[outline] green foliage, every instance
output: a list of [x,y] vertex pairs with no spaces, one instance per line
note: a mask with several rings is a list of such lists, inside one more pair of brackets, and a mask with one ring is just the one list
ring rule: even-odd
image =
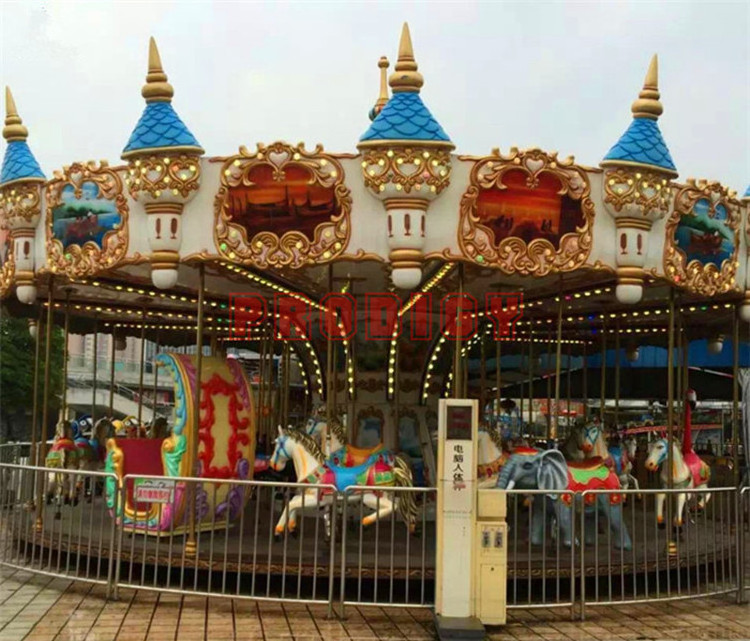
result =
[[[33,387],[35,342],[30,335],[27,320],[15,318],[3,313],[0,319],[0,411],[8,415],[19,409],[31,408],[33,404]],[[59,407],[63,380],[63,330],[53,326],[50,377],[50,407],[55,408]],[[45,358],[44,331],[39,331],[39,337],[42,342],[40,351],[38,404],[41,408],[43,393],[44,362]]]

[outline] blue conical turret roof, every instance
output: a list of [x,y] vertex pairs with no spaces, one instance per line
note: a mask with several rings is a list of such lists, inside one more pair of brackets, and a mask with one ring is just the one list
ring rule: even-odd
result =
[[9,88],[6,87],[6,113],[5,126],[3,130],[3,136],[8,143],[6,148],[0,173],[0,187],[13,182],[25,180],[36,181],[44,181],[45,177],[27,142],[28,131],[17,112],[14,100]]
[[658,80],[658,58],[654,56],[649,67],[643,89],[632,106],[633,120],[623,135],[604,157],[601,166],[635,165],[677,176],[677,170],[658,125],[658,118],[664,109],[659,101]]
[[149,70],[146,83],[141,92],[146,101],[146,107],[122,153],[124,159],[154,151],[163,151],[188,152],[202,154],[204,150],[173,108],[171,101],[174,91],[163,70],[155,40],[151,37],[149,52]]
[[[449,137],[425,105],[420,95],[420,89],[423,83],[422,75],[418,71],[418,66],[415,60],[408,25],[404,24],[401,37],[398,60],[389,81],[393,95],[383,106],[388,94],[381,86],[381,96],[370,116],[377,114],[369,128],[360,139],[358,146],[363,147],[373,144],[392,142],[412,143],[423,143],[454,148]],[[380,64],[383,73],[388,61],[383,57]]]

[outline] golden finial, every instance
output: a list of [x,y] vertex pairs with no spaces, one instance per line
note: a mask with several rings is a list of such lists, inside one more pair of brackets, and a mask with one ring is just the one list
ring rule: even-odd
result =
[[146,79],[146,83],[142,89],[142,95],[146,100],[147,103],[156,102],[171,102],[174,92],[172,85],[167,80],[167,76],[164,72],[156,43],[153,37],[151,37],[149,47],[148,73]]
[[408,92],[418,93],[423,83],[423,77],[418,71],[418,66],[415,60],[408,23],[404,23],[402,31],[399,49],[398,60],[395,66],[395,72],[390,76],[389,83],[393,93]]
[[370,119],[374,120],[383,109],[387,103],[389,99],[387,76],[387,68],[390,66],[387,57],[383,56],[378,60],[378,65],[380,69],[380,91],[379,96],[374,106],[369,115]]
[[651,60],[642,89],[637,100],[633,103],[631,108],[634,118],[645,118],[656,120],[663,111],[663,107],[659,100],[660,96],[658,88],[658,58],[655,53]]
[[10,88],[6,86],[6,113],[5,126],[2,132],[4,139],[9,142],[16,141],[25,141],[28,136],[28,129],[22,124],[22,120],[18,114],[16,106]]

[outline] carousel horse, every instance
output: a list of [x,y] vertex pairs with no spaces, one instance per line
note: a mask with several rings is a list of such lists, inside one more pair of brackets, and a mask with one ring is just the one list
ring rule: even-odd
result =
[[592,424],[582,428],[580,433],[582,454],[584,459],[601,458],[609,468],[613,470],[619,478],[621,487],[626,490],[630,488],[631,484],[640,491],[638,480],[632,475],[637,446],[635,439],[628,439],[622,444],[607,445],[603,430],[599,424]]
[[[594,456],[602,456],[603,452],[594,454],[598,439],[602,433],[601,426],[597,423],[592,423],[585,425],[579,425],[574,427],[571,431],[569,436],[560,448],[566,460],[579,462]],[[603,458],[607,458],[608,454],[604,454]]]
[[512,454],[505,446],[498,431],[486,425],[480,425],[478,432],[477,457],[477,478],[479,483],[479,487],[495,487],[497,476],[503,466]]
[[[62,420],[57,425],[54,439],[45,459],[45,467],[55,470],[63,469],[70,470],[79,470],[79,449],[75,443],[73,428],[70,421]],[[56,519],[60,518],[60,507],[63,502],[75,504],[77,500],[77,480],[75,475],[50,472],[47,479],[46,498],[49,504],[54,498],[57,503]]]
[[[313,437],[321,448],[328,454],[335,452],[346,446],[348,440],[345,428],[338,417],[333,417],[329,425],[326,418],[325,408],[321,405],[312,415],[308,420],[305,427],[305,431],[308,435]],[[327,443],[321,443],[325,432]]]
[[[388,516],[395,510],[404,520],[412,533],[415,528],[417,510],[412,493],[404,493],[392,500],[381,490],[388,487],[409,487],[413,485],[410,467],[404,459],[382,449],[375,452],[362,464],[352,467],[337,466],[331,461],[326,461],[324,454],[313,438],[303,431],[294,429],[286,430],[279,428],[279,435],[275,441],[275,446],[269,465],[277,471],[283,470],[289,460],[293,461],[298,480],[302,483],[334,485],[340,492],[351,486],[370,486],[371,491],[353,494],[348,497],[349,501],[359,500],[374,512],[363,518],[362,525],[369,525]],[[282,514],[275,528],[276,535],[280,535],[286,530],[293,532],[296,528],[297,512],[304,507],[320,507],[331,505],[332,493],[311,488],[302,491],[291,499]]]
[[[695,403],[695,392],[688,390],[688,401],[685,405],[685,421],[682,446],[674,440],[671,445],[672,455],[671,479],[673,488],[707,490],[711,475],[710,468],[694,451],[692,445],[692,410]],[[667,438],[660,438],[651,444],[645,466],[650,471],[660,470],[660,480],[663,488],[668,486],[670,472],[664,464],[668,457],[669,442]],[[675,527],[680,528],[683,523],[683,513],[687,498],[687,492],[679,492],[676,498],[676,510],[674,520]],[[661,493],[656,495],[657,525],[664,528],[664,504],[667,494]],[[703,493],[697,501],[698,510],[702,510],[710,499],[710,493]]]

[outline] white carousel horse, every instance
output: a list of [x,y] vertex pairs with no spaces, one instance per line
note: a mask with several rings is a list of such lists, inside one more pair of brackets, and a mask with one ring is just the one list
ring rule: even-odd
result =
[[498,431],[486,426],[480,426],[478,433],[477,456],[477,471],[478,487],[482,488],[487,487],[495,487],[498,474],[511,455],[511,453],[505,448],[500,435]]
[[[313,438],[303,431],[292,429],[286,431],[279,428],[279,435],[275,441],[275,448],[270,461],[270,466],[277,471],[282,470],[289,460],[293,461],[298,480],[302,483],[334,485],[341,491],[350,486],[371,486],[373,491],[350,494],[348,501],[360,500],[374,512],[364,517],[361,524],[368,525],[387,517],[396,509],[411,531],[414,530],[417,511],[413,496],[407,492],[391,500],[381,489],[389,487],[412,487],[412,478],[409,464],[401,458],[381,449],[377,451],[363,463],[354,467],[340,467],[327,462],[324,455]],[[286,528],[291,532],[296,529],[297,512],[304,507],[321,507],[330,505],[333,493],[311,488],[302,491],[291,499],[282,514],[275,528],[276,535],[282,534]]]
[[[707,489],[710,478],[710,467],[692,451],[685,456],[681,450],[679,443],[672,441],[672,484],[675,489]],[[649,471],[657,471],[660,467],[660,480],[663,487],[667,487],[669,482],[669,471],[665,465],[668,455],[668,438],[661,438],[651,443],[645,466]],[[676,527],[681,527],[683,523],[683,513],[687,498],[686,492],[679,492],[676,498],[676,508],[674,523]],[[656,498],[657,524],[661,527],[665,526],[664,519],[664,503],[666,499],[666,493],[658,493]],[[701,495],[698,501],[698,508],[703,509],[710,498],[710,492]]]

